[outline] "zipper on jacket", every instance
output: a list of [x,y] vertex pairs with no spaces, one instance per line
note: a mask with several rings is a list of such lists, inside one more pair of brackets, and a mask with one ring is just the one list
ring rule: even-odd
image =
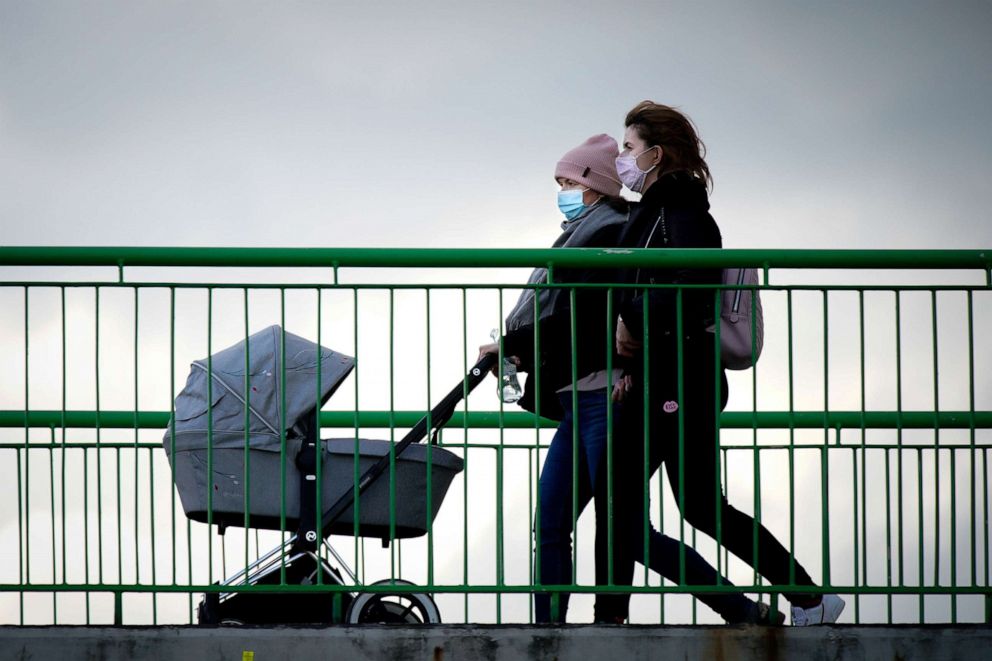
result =
[[[662,207],[658,217],[655,222],[643,247],[648,249],[654,234],[658,227],[659,223],[661,223],[662,227],[664,242],[667,246],[668,241],[667,238],[667,230],[664,219],[664,207]],[[635,284],[640,283],[640,276],[641,268],[638,268],[635,275]],[[654,284],[653,278],[651,284]]]

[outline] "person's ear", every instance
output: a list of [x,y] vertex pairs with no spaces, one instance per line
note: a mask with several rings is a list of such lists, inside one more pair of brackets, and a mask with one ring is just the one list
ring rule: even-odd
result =
[[656,156],[650,165],[655,166],[660,166],[663,159],[663,148],[659,146],[656,146]]

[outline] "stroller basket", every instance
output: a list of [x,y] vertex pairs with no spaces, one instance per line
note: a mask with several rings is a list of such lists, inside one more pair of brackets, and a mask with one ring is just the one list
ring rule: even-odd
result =
[[[282,489],[280,452],[251,449],[247,459],[250,480],[247,502],[245,496],[245,453],[243,448],[212,449],[213,479],[208,482],[207,451],[202,449],[178,451],[172,456],[175,480],[186,515],[193,520],[206,523],[208,513],[207,492],[212,489],[212,521],[219,525],[281,530]],[[463,459],[442,448],[413,444],[395,458],[395,539],[422,536],[439,510],[451,481],[462,469]],[[357,468],[359,476],[390,451],[390,441],[342,438],[321,440],[321,501],[325,517],[333,505],[352,488],[355,482],[357,444]],[[365,489],[358,500],[359,536],[390,538],[390,480],[388,470]],[[299,438],[287,442],[285,481],[285,518],[287,530],[295,530],[299,520],[301,474],[293,462],[303,442]],[[353,504],[322,530],[323,534],[353,535],[355,509]],[[431,512],[427,511],[428,465],[431,472]],[[248,506],[247,522],[245,514],[246,501]]]

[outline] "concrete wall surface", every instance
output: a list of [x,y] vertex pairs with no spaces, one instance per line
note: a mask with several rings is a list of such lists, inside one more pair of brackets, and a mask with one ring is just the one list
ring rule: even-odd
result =
[[446,625],[411,627],[366,625],[359,627],[336,626],[317,628],[277,627],[86,627],[82,626],[0,627],[0,661],[69,661],[155,659],[170,661],[206,660],[221,661],[412,659],[430,661],[514,661],[522,659],[605,659],[609,661],[661,659],[711,659],[720,661],[793,659],[812,661],[992,659],[992,627],[980,625],[948,626],[836,626],[797,628],[578,625],[559,627],[512,625]]

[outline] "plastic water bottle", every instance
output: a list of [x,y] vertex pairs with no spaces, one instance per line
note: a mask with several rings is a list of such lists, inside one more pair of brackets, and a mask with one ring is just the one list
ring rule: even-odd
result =
[[[502,363],[502,378],[498,388],[498,395],[503,402],[507,404],[511,404],[520,400],[523,394],[523,390],[519,382],[517,374],[517,368],[515,364],[504,356]],[[499,330],[493,329],[490,335],[494,342],[499,342]]]
[[514,363],[504,358],[503,363],[503,368],[502,381],[500,391],[501,398],[504,403],[511,404],[516,402],[521,399],[523,392],[517,376],[517,369]]

